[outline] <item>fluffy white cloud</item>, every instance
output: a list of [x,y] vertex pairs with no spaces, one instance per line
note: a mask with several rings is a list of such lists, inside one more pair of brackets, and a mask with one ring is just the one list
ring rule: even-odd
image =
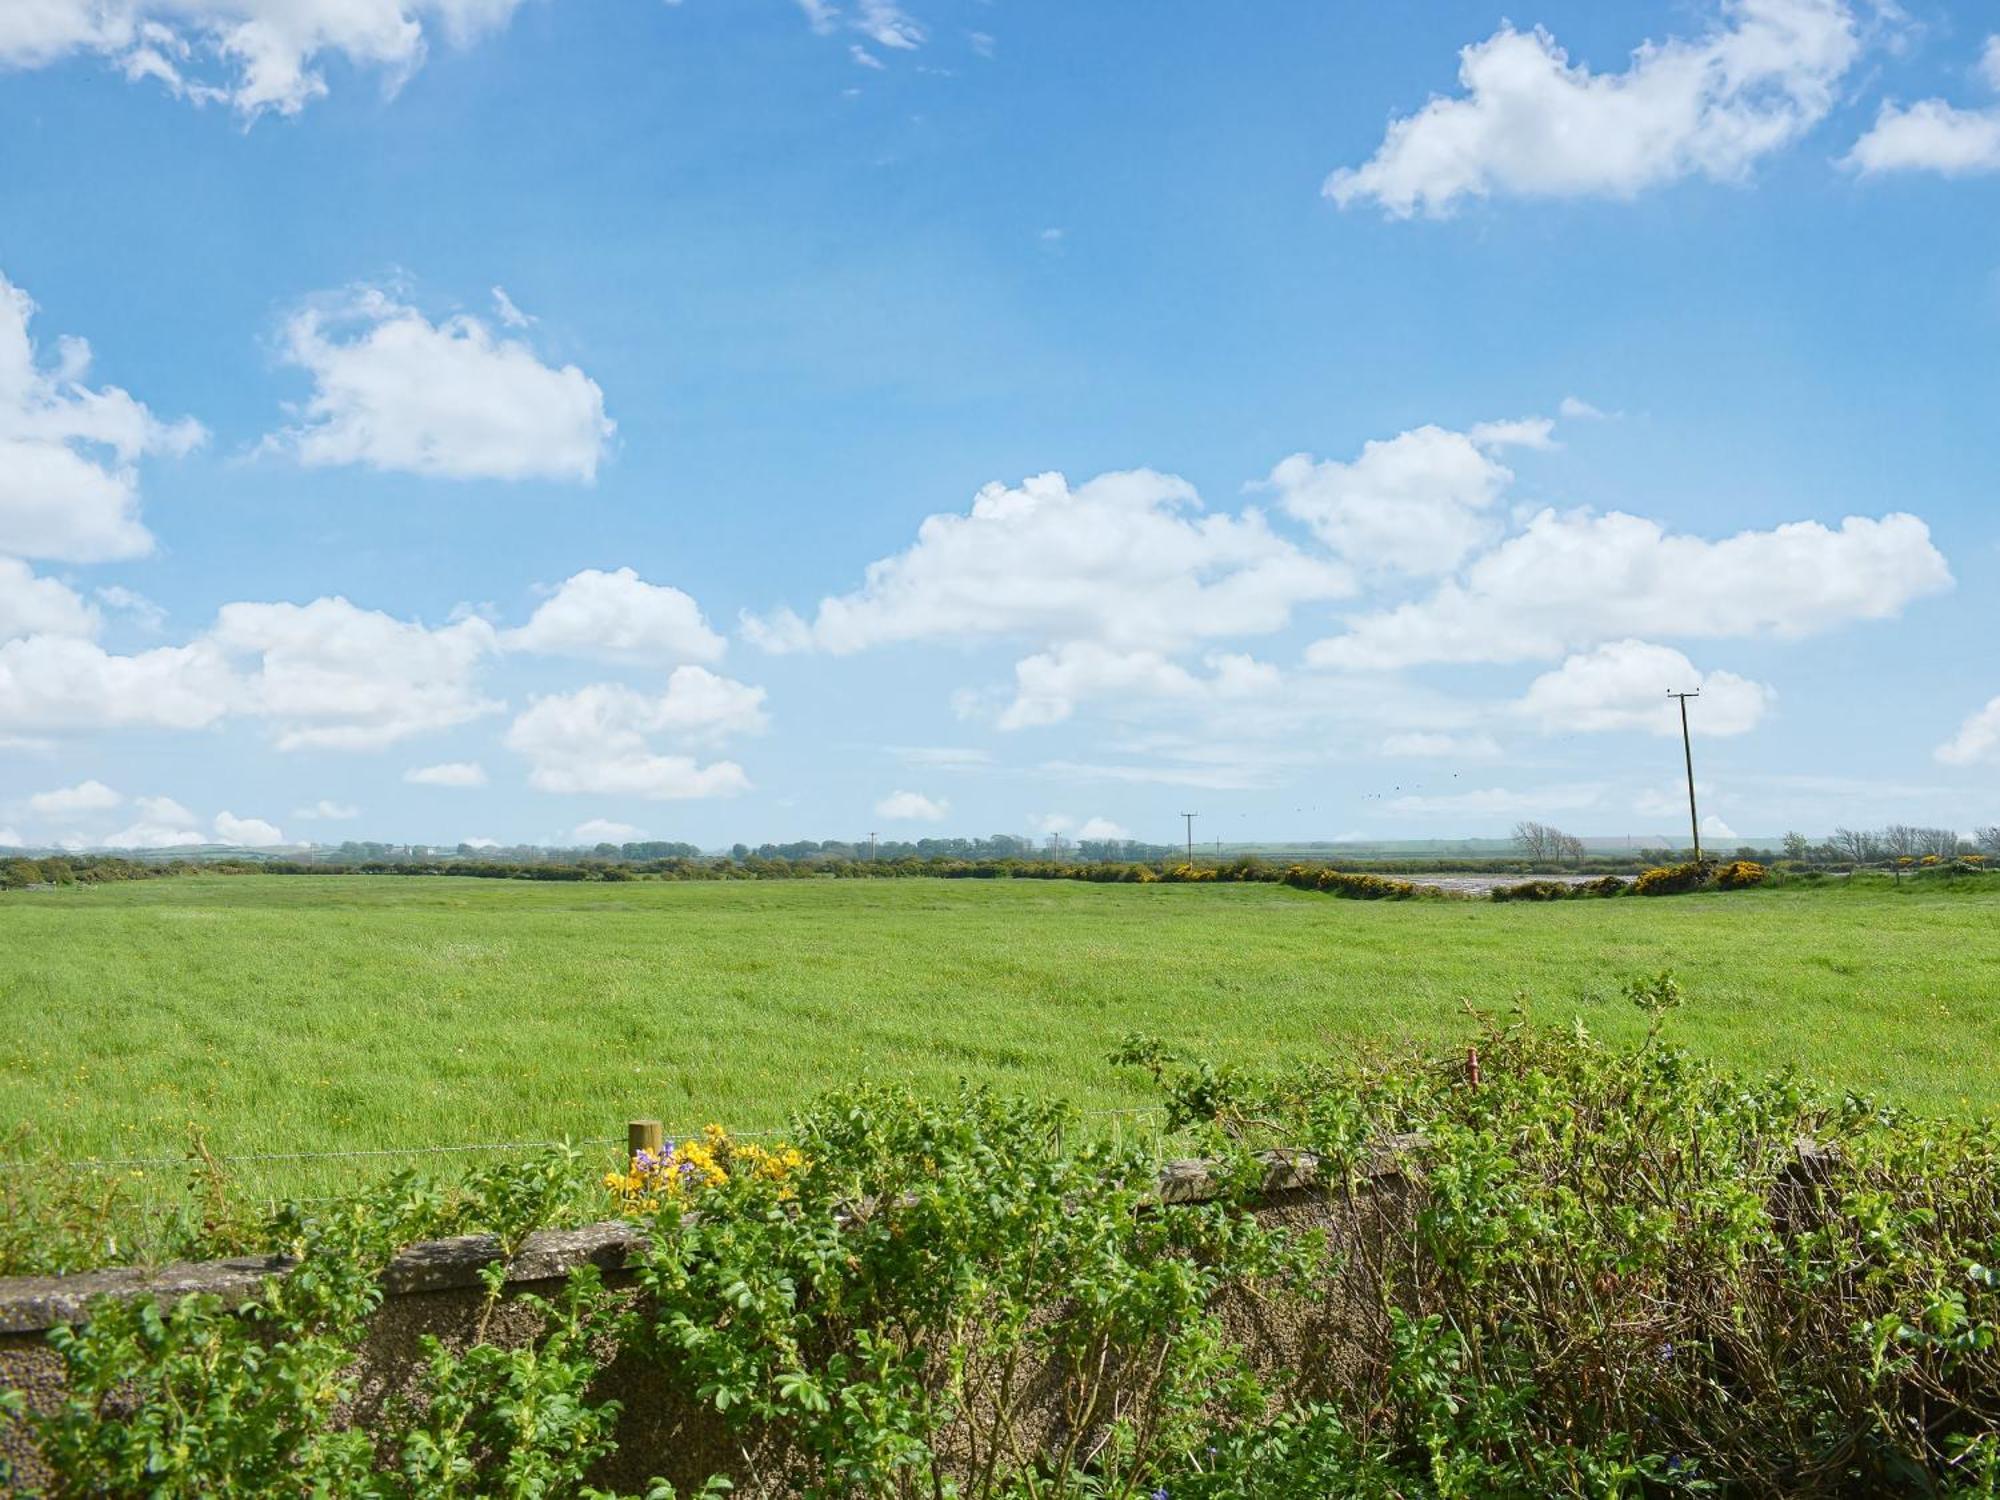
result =
[[1308,556],[1269,528],[1259,513],[1203,515],[1194,488],[1176,477],[1144,470],[1103,475],[1072,490],[1061,474],[1042,474],[1013,489],[993,484],[980,491],[968,514],[935,514],[924,520],[910,549],[870,564],[861,590],[823,600],[810,624],[785,610],[768,619],[745,619],[746,635],[769,650],[816,648],[843,654],[892,642],[956,637],[1019,636],[1054,642],[1093,640],[1124,650],[1169,650],[1193,640],[1270,632],[1285,626],[1296,604],[1346,595],[1353,587],[1346,569]]
[[278,749],[370,750],[501,710],[503,705],[481,696],[474,681],[478,666],[496,647],[496,631],[483,619],[467,618],[434,630],[356,606],[336,595],[301,605],[282,603],[236,603],[223,606],[207,639],[229,656],[252,663],[245,679],[246,710],[275,720]]
[[1094,816],[1081,825],[1077,832],[1078,840],[1103,841],[1127,841],[1133,837],[1130,830],[1106,817]]
[[1267,481],[1288,513],[1307,523],[1337,553],[1360,566],[1420,574],[1445,573],[1499,533],[1492,509],[1514,476],[1488,450],[1505,445],[1547,446],[1551,426],[1544,418],[1482,424],[1463,434],[1428,424],[1388,440],[1368,441],[1353,462],[1317,461],[1307,454],[1294,454],[1276,466]]
[[997,716],[998,728],[1010,730],[1050,725],[1068,719],[1082,701],[1116,698],[1130,704],[1149,704],[1161,701],[1225,701],[1253,698],[1277,691],[1281,680],[1278,668],[1235,653],[1211,653],[1207,659],[1210,675],[1203,678],[1154,651],[1118,651],[1095,643],[1080,641],[1017,662],[1015,699]]
[[546,365],[525,341],[496,335],[485,322],[465,314],[436,323],[379,289],[366,287],[315,300],[288,320],[282,344],[286,359],[311,373],[315,389],[301,411],[302,423],[267,441],[266,447],[289,449],[306,465],[367,464],[373,468],[456,478],[593,480],[615,425],[605,417],[602,390],[575,365]]
[[[204,439],[203,429],[193,421],[162,423],[142,404],[117,387],[90,388],[83,383],[92,357],[87,342],[77,338],[61,338],[52,365],[40,360],[28,328],[35,308],[28,294],[0,275],[0,553],[83,562],[139,556],[151,550],[153,539],[139,519],[136,461],[148,454],[183,454]],[[4,59],[5,20],[0,20],[0,59]]]
[[29,811],[40,818],[66,819],[119,806],[123,801],[123,795],[98,780],[91,779],[70,787],[57,789],[31,796],[27,803]]
[[898,789],[874,804],[875,815],[893,821],[917,821],[940,822],[949,814],[949,802],[944,799],[935,799],[918,792]]
[[637,796],[660,800],[728,796],[749,788],[749,779],[740,764],[725,760],[702,765],[689,753],[660,753],[651,742],[656,735],[689,747],[717,743],[732,735],[756,732],[764,726],[764,690],[718,676],[699,666],[685,665],[672,672],[665,694],[655,697],[616,683],[592,684],[571,693],[538,697],[508,728],[506,745],[530,761],[530,784],[542,791]]
[[1935,750],[1936,759],[1945,764],[1967,766],[2000,759],[2000,697],[1995,697],[1982,708],[1968,717],[1952,737]]
[[461,789],[484,787],[489,779],[483,766],[476,762],[448,762],[406,770],[402,779],[411,784]]
[[[1955,107],[1940,98],[1928,98],[1907,107],[1884,101],[1872,127],[1856,143],[1841,164],[1864,175],[1909,171],[1926,171],[1953,176],[2000,171],[2000,106],[1979,110]],[[2000,91],[2000,34],[1987,39],[1981,72],[1989,86]]]
[[99,614],[73,590],[56,580],[37,577],[28,565],[10,557],[0,556],[0,641],[39,634],[85,637],[95,636],[102,624]]
[[1547,30],[1520,33],[1510,25],[1460,52],[1460,96],[1432,99],[1421,111],[1393,122],[1376,154],[1361,167],[1333,172],[1323,190],[1342,207],[1372,199],[1396,217],[1447,214],[1464,197],[1630,197],[1651,186],[1695,175],[1721,180],[1738,180],[1762,157],[1795,141],[1829,112],[1838,82],[1859,54],[1855,20],[1844,0],[1724,0],[1718,24],[1698,40],[1672,39],[1639,47],[1624,72],[1605,74],[1572,63]]
[[717,660],[725,650],[725,641],[710,628],[694,598],[675,588],[644,582],[629,566],[612,572],[589,569],[574,574],[537,608],[525,626],[502,633],[501,643],[509,649],[545,654],[666,665]]
[[1629,639],[1603,645],[1590,652],[1571,656],[1558,668],[1535,678],[1516,708],[1547,733],[1634,731],[1677,737],[1680,733],[1679,706],[1665,697],[1669,691],[1700,691],[1700,701],[1690,706],[1690,727],[1695,734],[1731,737],[1751,730],[1762,720],[1776,694],[1768,686],[1725,671],[1699,672],[1686,655],[1672,648]]
[[584,821],[573,828],[571,836],[578,844],[594,845],[602,842],[620,843],[633,839],[642,833],[641,829],[629,824],[608,819],[598,818]]
[[1957,108],[1939,99],[1928,99],[1904,108],[1885,102],[1870,130],[1859,139],[1842,164],[1865,175],[1905,171],[1926,171],[1952,176],[2000,171],[2000,110],[1972,110]]
[[1542,511],[1523,531],[1474,561],[1462,579],[1442,584],[1428,599],[1354,619],[1347,634],[1315,643],[1307,657],[1315,665],[1361,670],[1386,670],[1427,662],[1498,662],[1547,658],[1628,636],[1726,637],[1764,634],[1799,637],[1849,621],[1891,618],[1911,601],[1951,586],[1951,574],[1920,518],[1897,512],[1879,519],[1849,517],[1835,530],[1816,522],[1797,522],[1717,540],[1670,534],[1656,521],[1624,514]]
[[248,118],[267,110],[291,115],[328,90],[319,62],[335,56],[352,67],[378,69],[393,88],[421,65],[433,28],[458,46],[506,23],[521,0],[25,0],[0,6],[0,67],[40,67],[78,53],[102,55],[130,80],[153,79],[175,95],[199,103],[226,102]]
[[193,814],[181,804],[168,797],[142,797],[136,800],[140,819],[130,826],[107,835],[101,842],[103,847],[118,849],[164,848],[199,845],[208,841],[198,828]]
[[78,731],[134,727],[201,729],[221,720],[236,699],[240,687],[221,653],[206,640],[124,656],[108,653],[93,642],[70,637],[40,635],[0,643],[0,731]]
[[321,799],[314,803],[295,810],[294,816],[307,821],[347,821],[358,818],[360,811],[355,805],[338,803],[328,799]]
[[269,847],[283,844],[285,840],[281,830],[267,821],[255,818],[240,818],[225,810],[218,813],[214,822],[215,836],[218,842],[246,847]]

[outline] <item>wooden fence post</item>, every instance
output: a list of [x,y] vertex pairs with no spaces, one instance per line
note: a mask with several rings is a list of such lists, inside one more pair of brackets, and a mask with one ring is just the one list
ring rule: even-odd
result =
[[663,1149],[664,1139],[662,1122],[655,1120],[641,1119],[628,1121],[628,1159],[635,1159],[643,1151],[657,1158]]

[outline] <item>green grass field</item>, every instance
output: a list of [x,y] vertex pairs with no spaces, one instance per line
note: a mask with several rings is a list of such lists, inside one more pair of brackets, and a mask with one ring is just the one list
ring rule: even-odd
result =
[[1535,905],[1352,902],[1266,886],[1106,886],[1034,881],[844,881],[558,885],[451,879],[236,877],[169,879],[0,897],[0,1119],[26,1122],[70,1156],[175,1152],[198,1121],[218,1152],[318,1150],[616,1134],[630,1115],[757,1129],[824,1087],[869,1076],[943,1088],[962,1076],[1103,1109],[1144,1101],[1143,1089],[1103,1060],[1125,1032],[1146,1030],[1227,1059],[1273,1062],[1347,1044],[1461,1036],[1460,999],[1499,1009],[1524,992],[1539,1016],[1620,1036],[1638,1028],[1619,990],[1630,977],[1672,967],[1690,995],[1673,1033],[1704,1053],[1756,1071],[1794,1061],[1826,1081],[1942,1113],[2000,1107],[2000,893],[1827,888]]

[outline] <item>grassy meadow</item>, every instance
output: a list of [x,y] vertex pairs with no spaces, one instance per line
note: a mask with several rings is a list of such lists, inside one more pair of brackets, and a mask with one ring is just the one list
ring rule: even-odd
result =
[[1691,998],[1672,1026],[1688,1046],[1754,1071],[1794,1062],[1829,1082],[1935,1112],[2000,1108],[2000,893],[1895,889],[1884,882],[1659,899],[1500,905],[1469,901],[1358,903],[1266,885],[1089,885],[1060,882],[900,880],[559,885],[439,878],[214,876],[10,894],[0,899],[0,1119],[24,1122],[65,1156],[177,1153],[197,1122],[217,1153],[284,1152],[615,1135],[633,1114],[752,1130],[781,1123],[789,1107],[827,1086],[870,1076],[944,1089],[961,1076],[1109,1110],[1145,1101],[1140,1085],[1103,1061],[1123,1033],[1142,1029],[1234,1061],[1268,1061],[1333,1047],[1459,1036],[1461,1001],[1498,1009],[1524,993],[1538,1016],[1622,1035],[1638,1024],[1619,991],[1628,978],[1671,967]]

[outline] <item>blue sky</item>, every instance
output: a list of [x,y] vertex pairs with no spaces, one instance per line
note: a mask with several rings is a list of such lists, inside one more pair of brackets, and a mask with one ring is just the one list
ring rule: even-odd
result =
[[1496,833],[1529,816],[1599,835],[1677,831],[1679,746],[1664,691],[1699,684],[1697,764],[1716,832],[2000,821],[2000,663],[1992,646],[2000,378],[2000,13],[1985,7],[1756,0],[1727,5],[1091,6],[1006,0],[629,0],[56,0],[0,23],[0,842],[583,841],[634,834],[692,840],[1090,830],[1167,841],[1192,807],[1209,837],[1279,838]]

